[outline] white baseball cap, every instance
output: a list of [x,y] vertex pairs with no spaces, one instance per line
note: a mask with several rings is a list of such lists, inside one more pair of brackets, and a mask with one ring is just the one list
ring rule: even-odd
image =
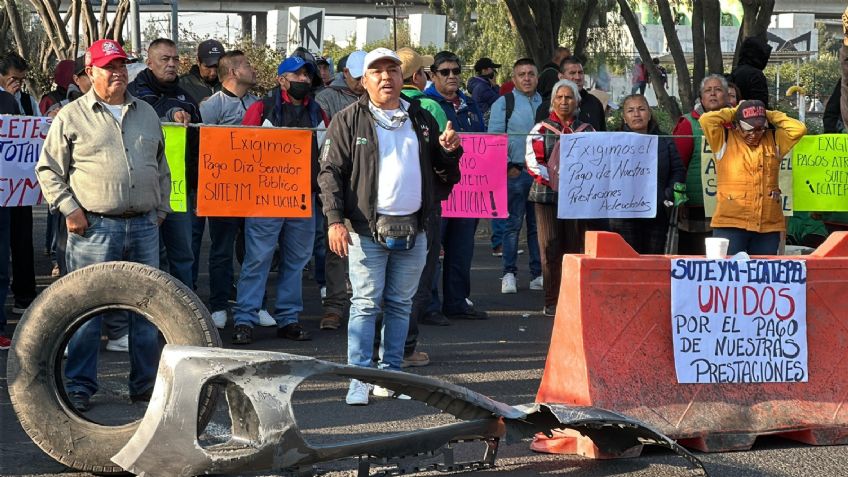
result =
[[367,53],[363,63],[363,71],[368,69],[376,60],[389,59],[399,65],[403,64],[396,52],[386,48],[377,48]]
[[353,78],[359,78],[363,75],[364,71],[364,61],[366,57],[367,53],[362,50],[356,50],[349,54],[348,58],[346,62],[345,66],[348,70],[350,74]]

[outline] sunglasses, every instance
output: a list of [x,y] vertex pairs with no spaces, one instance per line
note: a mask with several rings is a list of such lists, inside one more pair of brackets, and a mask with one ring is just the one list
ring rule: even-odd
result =
[[457,67],[458,68],[451,68],[453,69],[446,68],[437,70],[435,71],[441,75],[441,76],[446,77],[450,76],[451,72],[454,76],[459,76],[461,72],[461,68]]

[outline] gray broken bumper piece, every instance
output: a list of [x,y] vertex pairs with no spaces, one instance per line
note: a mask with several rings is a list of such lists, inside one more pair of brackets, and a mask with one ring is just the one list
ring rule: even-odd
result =
[[[700,460],[670,439],[639,422],[616,413],[593,407],[577,407],[559,404],[536,404],[512,407],[464,388],[431,378],[399,372],[341,365],[302,356],[274,352],[166,345],[162,354],[153,395],[139,428],[127,444],[112,460],[126,470],[141,476],[186,476],[267,471],[302,471],[313,464],[364,455],[382,458],[420,455],[435,452],[451,441],[466,439],[505,439],[509,443],[541,432],[550,435],[552,429],[571,428],[587,436],[603,451],[614,453],[642,444],[658,445],[672,450],[706,475]],[[453,415],[462,421],[433,428],[320,446],[311,445],[302,437],[294,417],[291,400],[296,387],[306,379],[320,374],[357,379],[385,387]],[[224,385],[232,426],[232,437],[225,443],[203,446],[198,439],[198,400],[202,388],[211,383]]]

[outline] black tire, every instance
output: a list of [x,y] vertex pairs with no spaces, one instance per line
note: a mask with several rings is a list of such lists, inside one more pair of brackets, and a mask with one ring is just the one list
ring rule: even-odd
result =
[[[169,344],[220,347],[221,341],[208,311],[194,292],[168,274],[149,266],[126,262],[108,262],[87,267],[71,273],[57,281],[38,296],[25,313],[16,329],[8,359],[7,375],[10,398],[21,425],[30,437],[42,450],[61,463],[76,469],[103,474],[123,473],[124,471],[110,460],[128,441],[137,429],[138,421],[118,426],[106,426],[89,421],[70,405],[64,390],[61,362],[65,346],[72,335],[90,316],[106,309],[120,308],[141,314],[157,327]],[[217,391],[210,386],[202,400],[199,420],[203,427],[213,412]]]

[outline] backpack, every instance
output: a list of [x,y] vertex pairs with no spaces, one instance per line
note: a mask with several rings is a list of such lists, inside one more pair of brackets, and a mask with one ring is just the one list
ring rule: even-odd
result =
[[[560,142],[558,137],[553,147],[546,163],[549,177],[549,187],[554,191],[558,191],[559,181],[560,159]],[[542,127],[558,135],[562,135],[562,132],[546,122],[541,122]],[[589,123],[582,123],[577,129],[573,131],[574,133],[586,131],[592,127]]]
[[513,92],[509,92],[504,95],[505,101],[505,123],[504,132],[508,132],[508,126],[509,120],[514,110],[515,106],[515,97]]

